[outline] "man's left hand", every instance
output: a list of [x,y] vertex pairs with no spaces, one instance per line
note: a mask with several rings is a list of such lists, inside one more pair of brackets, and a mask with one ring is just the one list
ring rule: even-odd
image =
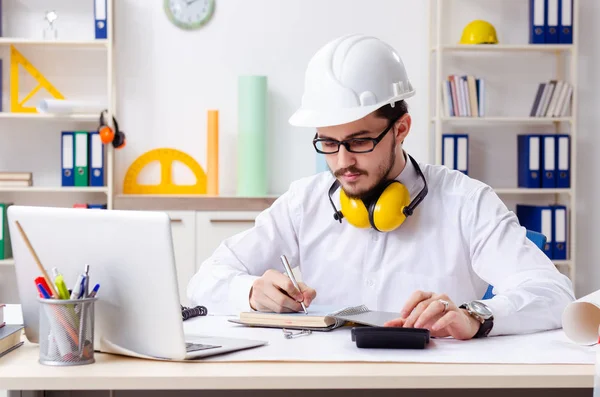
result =
[[477,332],[481,324],[463,309],[459,309],[445,294],[435,294],[431,292],[416,291],[410,297],[403,308],[400,314],[400,318],[387,322],[384,326],[391,326],[409,328],[425,328],[430,330],[431,336],[438,337],[444,337],[451,336],[456,339],[464,340],[471,339]]

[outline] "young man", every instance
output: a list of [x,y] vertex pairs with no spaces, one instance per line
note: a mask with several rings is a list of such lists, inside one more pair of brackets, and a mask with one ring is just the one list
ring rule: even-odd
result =
[[[308,65],[301,108],[289,119],[292,125],[315,128],[314,146],[326,159],[331,171],[296,181],[272,206],[259,215],[253,228],[224,241],[191,280],[187,294],[193,302],[207,306],[212,312],[254,310],[280,312],[303,311],[300,301],[310,310],[311,303],[340,308],[363,304],[373,310],[398,312],[398,319],[385,325],[429,328],[434,336],[450,336],[459,339],[505,334],[525,333],[561,327],[562,310],[574,297],[571,283],[526,236],[526,231],[489,186],[444,167],[418,163],[403,150],[402,143],[410,131],[411,119],[404,100],[415,94],[400,58],[390,46],[376,38],[352,35],[333,40],[318,51]],[[280,259],[285,254],[293,266],[299,266],[303,281],[298,292],[286,275]],[[494,286],[495,297],[480,301],[490,284]]]

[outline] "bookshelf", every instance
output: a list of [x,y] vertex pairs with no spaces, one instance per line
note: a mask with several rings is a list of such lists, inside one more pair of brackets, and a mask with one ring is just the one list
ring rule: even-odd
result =
[[[34,139],[41,138],[45,134],[51,135],[51,138],[43,138],[44,142],[56,141],[60,147],[61,131],[92,131],[98,128],[99,113],[84,113],[63,114],[10,112],[9,71],[10,70],[10,45],[35,60],[28,59],[45,77],[72,60],[78,59],[82,69],[88,69],[91,61],[102,58],[102,76],[80,73],[73,75],[73,82],[68,81],[68,77],[55,73],[60,77],[59,83],[55,84],[50,77],[47,78],[55,85],[68,82],[59,88],[66,99],[80,99],[78,95],[85,96],[85,99],[104,97],[110,116],[116,113],[116,81],[114,75],[114,0],[107,0],[107,39],[96,39],[94,33],[94,0],[53,4],[59,16],[57,20],[58,39],[43,39],[43,16],[47,9],[40,8],[38,3],[22,0],[22,5],[19,2],[2,2],[3,31],[0,32],[0,59],[2,59],[2,111],[0,112],[0,130],[10,128],[20,130],[35,131],[27,136]],[[54,205],[72,206],[76,201],[106,204],[107,209],[112,209],[114,196],[114,150],[112,145],[104,145],[104,187],[88,186],[88,187],[61,186],[60,165],[60,149],[48,165],[48,156],[44,156],[45,163],[36,168],[45,175],[39,185],[36,185],[35,169],[33,172],[33,186],[0,186],[0,200],[17,204]],[[93,95],[85,91],[85,84],[80,84],[86,77],[89,81],[96,80],[96,76],[106,80],[106,85],[92,84]],[[2,171],[17,171],[11,168],[11,161],[2,162]],[[20,80],[33,79],[23,70],[20,71]],[[32,98],[26,106],[35,106],[37,103]],[[23,161],[18,166],[18,171],[29,171],[23,169]],[[38,98],[52,98],[47,92]],[[41,148],[32,147],[31,153],[36,152]],[[10,260],[0,262],[5,265],[13,263]],[[20,92],[20,100],[27,92]],[[29,153],[22,153],[25,158]],[[86,58],[90,58],[87,65]],[[35,158],[30,159],[33,164]]]
[[[577,235],[576,231],[577,135],[577,117],[578,97],[577,93],[579,0],[573,0],[573,44],[529,44],[529,0],[492,0],[484,3],[473,0],[428,0],[428,20],[430,25],[428,70],[429,80],[429,94],[428,119],[430,123],[428,137],[429,153],[435,164],[443,164],[443,134],[466,134],[469,138],[468,161],[469,175],[490,185],[513,212],[517,204],[545,205],[560,204],[567,206],[566,238],[567,242],[567,260],[552,260],[559,270],[569,276],[575,287]],[[570,184],[568,188],[521,188],[518,183],[517,148],[516,135],[529,134],[568,134],[570,138]],[[482,115],[471,117],[449,115],[443,85],[450,75],[473,75],[485,81],[484,99],[485,109]],[[572,85],[570,113],[553,117],[529,117],[538,85],[551,79],[566,81]],[[499,44],[459,44],[463,28],[470,22],[477,19],[488,21],[496,28]]]

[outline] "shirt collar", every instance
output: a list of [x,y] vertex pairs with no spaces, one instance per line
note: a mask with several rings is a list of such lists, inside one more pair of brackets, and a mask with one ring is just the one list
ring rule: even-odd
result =
[[404,168],[401,172],[395,179],[404,185],[408,190],[411,198],[417,195],[419,191],[423,184],[419,175],[416,169],[408,155],[403,151],[403,155],[405,159],[406,163]]

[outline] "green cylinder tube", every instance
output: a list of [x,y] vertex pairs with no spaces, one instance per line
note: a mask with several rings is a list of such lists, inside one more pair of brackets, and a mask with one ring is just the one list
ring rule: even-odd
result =
[[237,196],[266,196],[268,188],[267,161],[266,155],[267,144],[267,76],[239,76],[238,81],[238,131],[237,152],[238,156],[237,171]]

